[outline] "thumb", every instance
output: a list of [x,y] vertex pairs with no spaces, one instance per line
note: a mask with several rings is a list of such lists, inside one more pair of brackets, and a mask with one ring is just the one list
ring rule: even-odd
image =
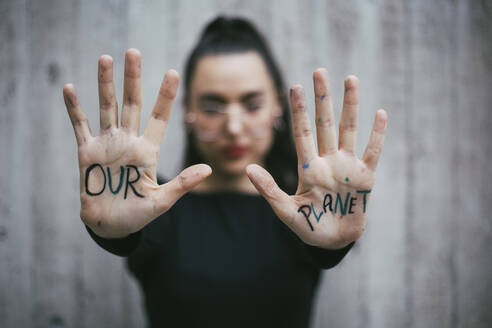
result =
[[296,213],[295,204],[289,195],[280,189],[272,177],[265,169],[258,165],[254,164],[251,164],[246,167],[246,172],[250,180],[259,192],[268,202],[278,217],[288,225],[291,223],[286,221],[293,219],[292,213]]
[[212,171],[209,165],[203,164],[197,164],[184,169],[180,174],[170,181],[160,186],[156,192],[156,199],[157,203],[156,210],[160,213],[167,211],[175,202],[185,194],[190,191],[208,177]]

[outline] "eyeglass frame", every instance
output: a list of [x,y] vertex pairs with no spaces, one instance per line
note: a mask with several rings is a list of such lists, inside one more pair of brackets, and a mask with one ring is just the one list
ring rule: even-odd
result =
[[[191,109],[187,111],[185,118],[185,122],[188,128],[192,129],[200,140],[208,142],[217,140],[217,138],[226,134],[227,129],[225,123],[229,124],[226,116],[233,117],[239,115],[242,127],[251,137],[259,139],[266,137],[268,131],[272,128],[278,129],[282,127],[282,119],[281,121],[282,111],[280,106],[271,111],[268,128],[264,127],[252,131],[253,123],[260,111],[266,111],[267,107],[253,103],[249,109],[247,102],[232,102],[226,103],[219,97],[212,95],[204,95],[205,99],[201,105],[195,106],[199,109]],[[209,124],[214,120],[217,127],[211,129],[203,128],[204,124],[200,124],[199,120],[208,120]]]

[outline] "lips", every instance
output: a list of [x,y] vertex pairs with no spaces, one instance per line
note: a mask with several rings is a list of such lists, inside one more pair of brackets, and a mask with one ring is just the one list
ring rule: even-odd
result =
[[248,147],[246,146],[235,144],[231,144],[233,145],[226,146],[224,149],[224,155],[228,158],[238,158],[242,157],[246,155],[248,151]]

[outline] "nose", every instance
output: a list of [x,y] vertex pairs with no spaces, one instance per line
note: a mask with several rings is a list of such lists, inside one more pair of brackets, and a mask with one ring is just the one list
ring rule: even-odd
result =
[[237,135],[241,133],[243,127],[242,120],[241,106],[238,104],[231,104],[227,111],[227,115],[226,128],[227,133],[231,135]]

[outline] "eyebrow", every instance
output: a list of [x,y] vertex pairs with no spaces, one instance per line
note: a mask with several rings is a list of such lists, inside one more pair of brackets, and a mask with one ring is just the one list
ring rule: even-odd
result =
[[265,94],[261,91],[253,91],[245,94],[240,97],[241,102],[244,102],[250,100],[250,99],[260,97],[264,95]]
[[222,103],[227,103],[227,100],[223,97],[218,94],[214,93],[204,93],[199,96],[198,99],[199,102],[210,101],[214,101]]
[[[215,93],[204,93],[199,96],[198,99],[199,102],[208,101],[214,101],[226,104],[228,101],[227,99],[219,94]],[[243,102],[247,101],[253,98],[260,97],[264,95],[264,91],[252,91],[244,94],[240,96],[240,101]]]

